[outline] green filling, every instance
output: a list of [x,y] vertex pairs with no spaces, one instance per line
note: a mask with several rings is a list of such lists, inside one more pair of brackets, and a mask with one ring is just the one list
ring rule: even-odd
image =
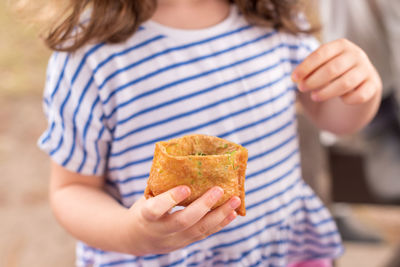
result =
[[202,176],[201,168],[202,164],[202,162],[200,161],[197,162],[198,172],[198,176]]
[[233,169],[238,169],[236,168],[235,168],[234,163],[234,158],[237,151],[235,150],[236,151],[227,152],[228,156],[228,159],[229,163],[232,167]]

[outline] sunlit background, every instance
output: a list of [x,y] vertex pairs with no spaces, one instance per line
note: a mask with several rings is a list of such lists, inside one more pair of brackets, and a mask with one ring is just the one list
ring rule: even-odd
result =
[[[38,37],[38,30],[13,15],[6,6],[6,1],[0,1],[0,147],[0,266],[9,267],[26,266],[35,267],[74,266],[74,239],[70,236],[60,227],[52,216],[48,202],[48,159],[36,146],[36,141],[46,126],[41,104],[41,97],[45,76],[45,69],[50,52],[44,46]],[[381,236],[383,242],[375,243],[346,242],[346,251],[343,257],[338,261],[336,266],[343,267],[361,266],[366,267],[386,267],[396,254],[396,250],[400,243],[400,209],[398,205],[389,205],[360,203],[349,206],[356,220],[368,227]]]
[[51,213],[48,202],[48,159],[36,146],[36,141],[46,125],[41,106],[41,97],[45,76],[45,69],[50,52],[44,47],[38,37],[38,30],[17,18],[6,7],[6,1],[0,1],[0,127],[0,266],[5,267],[30,266],[44,267],[57,266],[74,266],[74,241],[56,222]]

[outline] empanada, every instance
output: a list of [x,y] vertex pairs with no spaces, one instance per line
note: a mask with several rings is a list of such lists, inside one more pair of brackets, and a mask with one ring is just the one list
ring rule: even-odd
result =
[[186,206],[201,196],[209,189],[214,186],[220,186],[224,191],[223,197],[215,204],[213,208],[219,207],[233,196],[238,196],[241,200],[241,204],[236,210],[239,215],[245,216],[245,194],[244,185],[248,154],[247,149],[239,145],[217,137],[204,135],[195,134],[173,139],[169,141],[156,143],[153,161],[145,193],[146,198],[158,195],[170,189],[179,185],[186,185],[190,187],[191,191],[191,195],[178,205]]

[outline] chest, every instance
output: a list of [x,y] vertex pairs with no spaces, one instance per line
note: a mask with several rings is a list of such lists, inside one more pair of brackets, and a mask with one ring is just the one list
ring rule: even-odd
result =
[[[268,149],[275,141],[268,140],[268,133],[273,132],[283,125],[288,125],[282,138],[286,138],[295,131],[293,124],[288,123],[293,120],[294,112],[293,106],[295,95],[290,76],[292,65],[288,46],[274,40],[269,33],[262,34],[258,33],[232,42],[208,42],[191,47],[175,46],[167,42],[163,45],[148,48],[142,55],[135,53],[129,61],[127,57],[112,61],[109,73],[103,73],[105,77],[101,94],[107,123],[113,134],[113,141],[110,148],[109,169],[109,179],[120,185],[119,191],[123,198],[126,190],[126,198],[140,196],[143,192],[151,165],[155,142],[166,140],[188,134],[198,133],[219,136],[240,144],[249,143],[249,156],[255,156]],[[259,165],[250,163],[249,168],[258,169]]]
[[142,122],[152,120],[156,117],[167,119],[166,113],[180,115],[181,119],[193,111],[214,114],[227,107],[231,108],[243,105],[251,106],[256,105],[262,100],[275,97],[292,85],[289,76],[291,71],[290,46],[277,42],[272,33],[257,32],[249,36],[235,36],[235,40],[229,39],[229,42],[213,41],[182,45],[178,45],[168,40],[149,47],[144,51],[139,50],[124,57],[117,58],[108,64],[108,68],[104,70],[101,76],[105,77],[101,83],[101,97],[103,102],[108,124],[113,129],[116,137],[124,132],[124,125],[129,119],[129,125],[142,126]]

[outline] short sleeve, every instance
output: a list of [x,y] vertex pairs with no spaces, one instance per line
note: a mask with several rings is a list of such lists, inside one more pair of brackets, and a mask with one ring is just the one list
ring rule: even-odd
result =
[[104,115],[101,102],[91,69],[87,65],[87,55],[83,52],[75,52],[74,54],[59,52],[53,54],[49,61],[47,71],[47,76],[44,93],[43,102],[44,112],[48,122],[48,127],[39,139],[38,143],[39,147],[49,155],[52,160],[71,171],[87,175],[101,175],[105,172],[107,161],[107,157],[111,140],[111,135],[109,130],[104,123]]
[[293,54],[291,55],[291,59],[293,59],[296,65],[300,64],[307,57],[320,46],[320,42],[314,37],[310,35],[301,35],[294,37],[297,39],[293,42],[297,48],[293,50]]
[[[281,60],[288,62],[284,66],[284,70],[287,76],[290,77],[295,68],[301,63],[314,51],[320,46],[319,42],[316,38],[311,35],[303,34],[293,34],[285,32],[280,32],[280,42],[287,49],[283,49],[281,55]],[[289,77],[288,82],[295,92],[297,92],[297,85]]]

